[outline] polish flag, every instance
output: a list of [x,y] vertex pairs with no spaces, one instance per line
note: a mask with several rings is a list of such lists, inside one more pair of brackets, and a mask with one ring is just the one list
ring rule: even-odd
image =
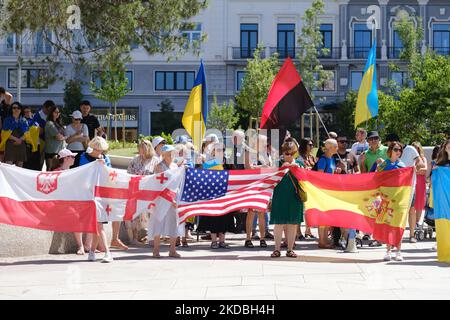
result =
[[98,180],[95,189],[95,200],[97,208],[97,219],[99,222],[114,221],[122,221],[133,220],[143,213],[148,212],[161,214],[165,214],[173,203],[176,203],[176,195],[179,187],[184,176],[184,168],[179,168],[154,175],[144,176],[131,175],[122,170],[102,166],[99,171]]
[[74,169],[63,171],[44,172],[34,171],[0,163],[0,223],[12,225],[59,232],[82,232],[95,233],[97,223],[95,202],[93,196],[94,189],[99,169],[102,165],[96,162]]

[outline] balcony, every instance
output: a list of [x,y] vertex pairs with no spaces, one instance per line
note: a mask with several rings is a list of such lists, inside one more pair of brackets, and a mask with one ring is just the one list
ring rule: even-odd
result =
[[450,47],[434,47],[432,48],[436,53],[437,54],[447,56],[449,56],[450,54]]
[[[370,51],[371,47],[348,47],[348,55],[349,59],[367,59]],[[377,47],[376,52],[376,58],[379,59],[381,58],[381,47]]]
[[[294,59],[299,56],[300,51],[300,47],[290,48],[284,48],[270,47],[270,55],[273,55],[274,53],[278,53],[279,60],[280,59],[284,59],[290,56],[293,60]],[[327,48],[328,52],[325,53],[319,52],[318,58],[323,59],[340,59],[341,57],[341,48],[337,47],[332,47],[334,48]]]
[[[42,56],[53,55],[54,49],[50,46],[42,46],[44,45],[39,46],[31,44],[27,44],[22,46],[22,49],[21,56]],[[19,51],[18,50],[15,46],[12,46],[7,44],[3,44],[1,45],[0,46],[0,56],[13,56],[11,57],[17,56]]]
[[[232,59],[249,59],[253,58],[256,48],[238,47],[232,47]],[[260,58],[265,58],[265,48],[261,48],[260,54]]]

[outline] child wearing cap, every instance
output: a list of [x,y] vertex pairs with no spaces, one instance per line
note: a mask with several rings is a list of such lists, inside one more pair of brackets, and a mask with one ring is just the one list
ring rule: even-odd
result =
[[[160,258],[160,236],[166,236],[170,237],[170,242],[169,257],[179,258],[181,257],[176,250],[176,243],[177,237],[182,236],[183,234],[184,225],[178,225],[176,206],[175,202],[164,215],[161,220],[160,216],[162,215],[157,212],[150,215],[148,231],[148,240],[153,239],[154,242],[153,247],[153,258]],[[158,174],[168,170],[176,169],[179,166],[173,162],[175,148],[171,145],[165,145],[161,147],[161,160],[155,168],[155,174]]]
[[[66,148],[63,148],[58,154],[58,160],[59,164],[56,169],[52,170],[55,171],[59,171],[66,170],[70,169],[73,165],[77,154],[72,152]],[[76,254],[79,255],[84,255],[85,251],[84,246],[82,240],[82,233],[78,232],[74,232],[74,236],[77,243],[77,247],[78,247]]]

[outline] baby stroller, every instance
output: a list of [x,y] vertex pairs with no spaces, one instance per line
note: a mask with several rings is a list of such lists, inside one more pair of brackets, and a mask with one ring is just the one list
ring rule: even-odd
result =
[[415,238],[419,241],[423,241],[428,236],[431,240],[435,231],[434,209],[429,206],[429,195],[430,191],[428,188],[427,193],[427,198],[423,220],[419,221],[419,223],[415,231]]

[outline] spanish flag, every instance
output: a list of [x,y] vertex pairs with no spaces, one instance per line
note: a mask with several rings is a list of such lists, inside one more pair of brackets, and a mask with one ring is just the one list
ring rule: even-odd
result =
[[197,150],[201,150],[201,143],[205,132],[208,112],[208,101],[206,81],[206,77],[203,64],[201,60],[201,64],[191,92],[182,118],[182,123],[184,127],[193,140],[193,143]]
[[368,233],[372,233],[374,238],[382,242],[396,246],[401,241],[408,217],[408,213],[412,195],[412,187],[414,170],[412,167],[373,173],[354,175],[333,175],[297,168],[291,168],[308,197],[305,203],[305,213],[308,226],[333,226],[360,230]]
[[361,123],[366,121],[378,115],[378,99],[377,86],[376,63],[376,37],[374,43],[369,53],[368,59],[366,63],[363,76],[358,93],[355,115],[355,128]]
[[431,178],[432,186],[432,190],[435,219],[438,256],[438,261],[450,263],[450,192],[449,194],[450,186],[450,167],[439,167],[432,172]]

